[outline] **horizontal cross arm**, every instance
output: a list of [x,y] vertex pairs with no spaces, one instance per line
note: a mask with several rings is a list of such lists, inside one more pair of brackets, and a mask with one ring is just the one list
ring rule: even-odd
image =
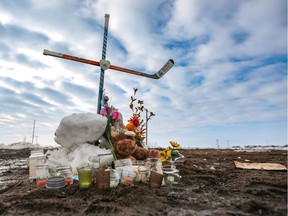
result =
[[51,51],[44,49],[43,54],[46,55],[52,56],[65,59],[79,62],[89,64],[96,66],[100,66],[99,62],[97,61],[77,57],[66,54],[59,53]]
[[165,75],[173,66],[174,65],[174,61],[171,59],[169,59],[159,71],[154,74],[149,74],[142,72],[137,71],[121,67],[113,65],[110,65],[110,62],[105,60],[101,63],[103,64],[101,66],[100,62],[83,58],[81,58],[65,54],[55,52],[44,49],[43,54],[56,57],[79,62],[101,67],[104,70],[108,69],[116,70],[118,71],[136,75],[154,79],[158,79]]

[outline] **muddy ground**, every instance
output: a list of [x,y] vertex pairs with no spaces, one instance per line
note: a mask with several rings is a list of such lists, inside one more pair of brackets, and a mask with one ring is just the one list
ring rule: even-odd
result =
[[171,188],[163,186],[159,189],[150,189],[147,184],[139,183],[133,186],[120,185],[106,190],[100,190],[95,187],[85,190],[79,190],[77,184],[71,185],[57,191],[49,190],[45,188],[37,188],[35,183],[28,183],[28,158],[30,154],[30,149],[18,150],[6,150],[0,149],[0,193],[0,215],[107,215],[222,215],[287,215],[287,171],[244,170],[235,168],[234,161],[267,162],[287,165],[287,151],[276,150],[252,152],[248,151],[222,150],[213,149],[179,150],[186,157],[185,161],[176,165],[182,176],[180,184]]

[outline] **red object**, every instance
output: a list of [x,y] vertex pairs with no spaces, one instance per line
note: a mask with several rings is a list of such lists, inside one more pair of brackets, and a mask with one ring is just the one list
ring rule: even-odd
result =
[[130,118],[129,122],[134,124],[135,127],[138,127],[140,124],[139,120],[139,116],[135,115],[132,115],[134,116]]
[[130,185],[134,184],[133,183],[133,179],[130,177],[127,177],[123,178],[124,182]]
[[64,181],[66,186],[67,185],[68,185],[73,183],[71,179],[65,179]]
[[38,187],[45,186],[47,182],[46,180],[39,180],[38,179],[37,184]]

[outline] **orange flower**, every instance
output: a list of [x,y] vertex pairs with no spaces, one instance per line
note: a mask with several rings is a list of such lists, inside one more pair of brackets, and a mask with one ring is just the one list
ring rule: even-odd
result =
[[180,147],[180,143],[179,145],[178,143],[174,141],[170,141],[171,146],[174,147]]
[[126,129],[129,131],[134,131],[134,124],[133,123],[129,123],[126,125]]

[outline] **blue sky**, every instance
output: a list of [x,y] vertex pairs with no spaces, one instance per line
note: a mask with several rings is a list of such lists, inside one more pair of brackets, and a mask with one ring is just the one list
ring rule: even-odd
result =
[[105,91],[112,99],[112,104],[122,112],[125,124],[132,113],[128,106],[134,86],[138,88],[138,98],[144,100],[145,107],[157,115],[148,122],[148,146],[167,146],[171,140],[179,142],[183,147],[216,147],[217,139],[220,147],[254,145],[287,145],[287,2],[283,0],[245,0],[241,1],[221,0],[161,0],[155,1],[135,0],[60,0],[41,1],[35,0],[0,0],[0,143],[9,143],[26,140],[31,142],[33,121],[36,120],[35,136],[41,145],[54,145],[54,133],[63,117],[75,113],[96,112],[100,69],[93,66],[42,55],[44,49],[99,61],[102,55],[104,14],[110,14],[107,51],[107,58],[112,64],[153,74],[171,57],[175,62],[174,66],[162,79],[154,80],[110,70],[105,71]]

